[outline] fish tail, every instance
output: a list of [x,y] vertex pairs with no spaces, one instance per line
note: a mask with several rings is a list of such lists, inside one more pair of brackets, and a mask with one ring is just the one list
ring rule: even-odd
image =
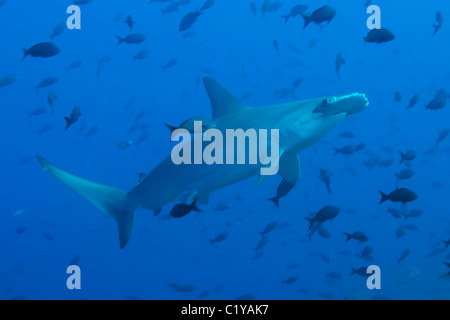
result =
[[64,117],[64,118],[66,121],[66,125],[65,130],[66,130],[70,127],[72,123],[72,119],[68,117]]
[[300,12],[300,13],[304,20],[304,25],[303,29],[304,29],[308,26],[311,21],[311,18],[303,13],[304,12]]
[[190,207],[192,211],[201,212],[203,211],[197,207],[197,202],[198,198],[195,198],[191,204]]
[[379,189],[380,196],[381,194],[381,199],[379,203],[380,204],[388,200],[389,198],[389,196],[384,193],[380,190]]
[[400,164],[401,164],[406,161],[406,156],[403,152],[399,151],[399,153],[401,156]]
[[356,273],[357,273],[355,269],[353,268],[351,268],[352,270],[350,274],[351,275],[355,274]]
[[118,41],[117,46],[118,46],[124,41],[123,38],[119,37],[120,36],[115,35]]
[[127,207],[126,202],[126,192],[110,186],[100,184],[83,179],[66,172],[56,167],[45,159],[37,155],[37,159],[40,163],[43,170],[48,171],[51,175],[69,188],[88,200],[104,212],[113,217],[116,221],[118,226],[119,236],[120,248],[124,248],[130,239],[134,223],[134,208]]
[[163,124],[171,131],[172,134],[177,128],[166,123]]
[[346,236],[347,237],[345,242],[347,242],[351,240],[352,239],[352,235],[348,233],[345,233],[344,231],[344,233]]
[[274,202],[273,203],[277,206],[275,207],[279,208],[279,202],[280,198],[276,196],[274,197],[267,200]]
[[315,220],[311,218],[305,217],[304,219],[308,221],[310,223],[308,231],[309,229],[310,231],[312,227],[315,221]]
[[448,241],[441,241],[445,244],[446,248],[448,248],[450,244],[450,240]]
[[335,155],[339,153],[340,153],[340,149],[338,148],[333,148],[335,151],[333,155]]
[[290,15],[286,15],[281,17],[281,18],[285,19],[285,23],[287,23],[290,17]]
[[440,28],[440,26],[438,25],[432,25],[434,28],[435,29],[433,35],[434,36]]
[[28,55],[28,50],[27,49],[23,49],[24,54],[22,60],[21,59],[22,63],[24,60]]

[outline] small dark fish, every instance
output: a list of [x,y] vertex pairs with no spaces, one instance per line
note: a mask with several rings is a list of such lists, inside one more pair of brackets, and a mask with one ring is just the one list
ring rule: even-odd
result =
[[396,237],[399,238],[403,237],[406,233],[404,232],[403,227],[402,229],[401,227],[397,229],[396,232]]
[[410,249],[405,249],[402,253],[399,259],[397,259],[398,261],[398,263],[400,263],[409,256],[410,252],[411,252]]
[[269,200],[273,202],[276,206],[278,209],[279,207],[279,203],[280,199],[284,197],[289,194],[289,192],[293,189],[295,185],[293,185],[288,182],[284,179],[283,179],[277,189],[276,196],[272,198],[268,199]]
[[55,94],[54,90],[50,90],[47,97],[48,104],[50,105],[51,109],[51,113],[53,116],[54,110],[54,102],[55,102],[57,98]]
[[53,236],[48,233],[44,232],[42,232],[42,234],[43,238],[49,241],[53,242],[55,240]]
[[278,56],[280,55],[278,42],[275,38],[273,41],[273,45],[276,51]]
[[79,59],[78,59],[74,61],[67,67],[66,68],[67,74],[70,70],[75,69],[81,67],[83,64],[83,60]]
[[117,46],[118,46],[123,43],[134,44],[139,44],[145,41],[148,38],[143,34],[139,33],[135,33],[129,35],[124,38],[122,38],[116,35],[116,37],[118,41]]
[[180,218],[185,216],[191,212],[191,211],[202,212],[197,206],[196,203],[197,201],[197,197],[190,205],[184,204],[178,204],[173,207],[169,215],[175,218]]
[[58,36],[62,34],[66,28],[66,21],[61,21],[61,22],[57,24],[53,30],[51,36],[50,34],[50,39],[54,40],[53,39],[53,38]]
[[35,87],[36,90],[50,86],[56,84],[58,82],[58,78],[54,77],[46,77],[36,86]]
[[173,1],[165,8],[161,10],[163,16],[170,13],[177,11],[180,5],[180,3],[175,1]]
[[340,79],[340,73],[339,73],[341,68],[346,62],[343,58],[342,53],[338,53],[335,64],[336,66],[336,73]]
[[390,158],[392,159],[388,159],[380,162],[379,165],[380,168],[387,168],[393,165],[394,163],[394,159]]
[[0,81],[0,88],[8,86],[15,82],[18,78],[19,77],[18,74],[11,73],[4,76]]
[[436,25],[433,25],[434,29],[433,37],[441,28],[443,24],[443,17],[442,13],[438,11],[437,13],[436,11]]
[[320,169],[320,173],[319,177],[324,183],[327,189],[328,193],[328,194],[332,194],[332,192],[330,186],[330,179],[333,175],[331,171],[326,169]]
[[200,10],[196,10],[198,11],[191,12],[184,16],[180,22],[179,27],[179,31],[181,32],[185,31],[191,27],[196,21],[197,19],[202,13]]
[[293,18],[299,15],[308,9],[308,7],[307,5],[299,4],[301,5],[297,5],[291,8],[289,13],[287,15],[280,17],[284,19],[286,24],[290,18]]
[[253,249],[256,251],[257,251],[263,248],[267,243],[269,238],[267,237],[269,236],[264,236],[259,242],[257,246]]
[[210,292],[206,291],[201,293],[196,297],[201,298],[207,298],[210,294]]
[[404,219],[405,221],[410,218],[415,218],[421,216],[423,213],[423,211],[418,209],[416,209],[409,212],[409,213],[404,215]]
[[448,248],[450,244],[450,239],[447,241],[442,241],[445,245],[446,248]]
[[221,233],[213,239],[211,240],[209,240],[211,245],[214,245],[215,243],[219,243],[227,239],[229,234],[227,233],[229,232],[223,232]]
[[208,129],[213,128],[215,127],[215,123],[211,120],[203,117],[195,117],[188,119],[183,122],[177,127],[166,124],[165,125],[171,132],[172,134],[175,130],[180,129],[185,129],[189,131],[190,133],[194,133],[194,126],[196,121],[201,121],[202,123],[202,132],[206,131]]
[[354,275],[354,274],[366,277],[370,276],[367,273],[367,267],[362,267],[357,269],[352,268],[352,273],[351,271],[350,275]]
[[85,136],[87,138],[88,138],[93,135],[97,133],[99,129],[99,126],[97,125],[95,125],[91,127],[88,132]]
[[196,290],[196,287],[192,285],[181,285],[176,283],[174,284],[169,284],[168,287],[171,288],[176,291],[182,293],[190,293]]
[[72,2],[76,5],[83,5],[91,3],[94,0],[72,0]]
[[398,91],[397,90],[394,94],[394,101],[399,102],[402,100],[402,94]]
[[282,284],[292,284],[296,282],[297,282],[298,278],[296,277],[291,277],[287,279],[282,281]]
[[337,280],[342,279],[342,275],[336,272],[330,272],[326,274],[327,277],[333,279]]
[[38,116],[43,114],[46,113],[47,109],[43,107],[39,107],[37,108],[28,114],[30,116],[28,117]]
[[411,98],[409,103],[407,107],[406,108],[408,109],[414,107],[420,99],[420,93],[415,93],[412,98]]
[[203,4],[200,10],[201,11],[203,12],[204,11],[210,8],[214,5],[215,1],[216,0],[206,0]]
[[40,43],[33,46],[28,49],[23,49],[24,54],[22,60],[23,61],[27,56],[38,57],[46,58],[54,56],[60,53],[60,49],[52,43],[48,42],[43,42],[45,43]]
[[255,17],[257,14],[257,9],[256,5],[254,1],[251,1],[249,7],[250,10],[253,14]]
[[339,154],[348,155],[352,154],[356,152],[356,147],[353,145],[347,145],[341,148],[334,148],[335,152],[334,155]]
[[162,70],[167,70],[165,69],[170,68],[174,66],[178,63],[178,59],[176,58],[172,58],[174,59],[169,60],[166,64],[162,66]]
[[267,224],[263,231],[261,232],[260,233],[262,237],[263,237],[268,234],[274,230],[278,227],[278,222],[272,222],[268,224]]
[[374,43],[383,43],[391,41],[395,39],[395,35],[389,30],[385,28],[380,28],[382,29],[372,29],[364,39],[365,42]]
[[440,89],[436,94],[434,98],[426,105],[426,110],[438,110],[444,108],[447,104],[447,100],[448,94],[445,89]]
[[55,124],[53,123],[49,123],[45,125],[38,131],[39,136],[40,135],[47,132],[51,130],[55,127]]
[[255,297],[254,296],[249,294],[247,294],[243,295],[238,297],[237,296],[235,300],[255,300]]
[[26,228],[24,227],[20,227],[15,230],[16,234],[21,235],[19,234],[23,234],[26,230]]
[[81,255],[79,254],[78,254],[74,256],[70,262],[70,265],[78,265],[81,259]]
[[303,78],[299,77],[300,78],[295,79],[292,84],[291,87],[291,92],[294,93],[294,92],[303,82]]
[[450,129],[446,129],[442,131],[441,131],[438,136],[436,143],[436,147],[437,146],[441,143],[447,138],[450,133]]
[[413,170],[409,169],[405,169],[400,172],[400,173],[394,175],[397,177],[397,181],[396,183],[398,186],[398,182],[401,180],[407,180],[413,177],[415,173],[414,172]]
[[344,232],[347,238],[346,237],[346,242],[350,241],[352,239],[356,240],[360,242],[367,242],[368,240],[368,238],[364,233],[360,232],[355,232],[352,234],[346,233]]
[[126,19],[124,21],[125,25],[126,23],[129,28],[131,32],[132,29],[134,24],[135,24],[135,20],[134,22],[131,15],[128,15]]
[[339,213],[340,212],[340,208],[335,206],[325,206],[325,207],[319,210],[313,218],[306,217],[305,219],[310,223],[309,229],[310,231],[315,222],[316,223],[322,223],[329,220],[333,220]]
[[346,132],[342,132],[339,136],[345,138],[351,139],[355,138],[355,134],[354,133],[349,131],[344,131]]
[[400,164],[404,163],[405,162],[407,163],[416,159],[417,155],[417,153],[413,150],[406,150],[408,151],[404,152],[399,151],[399,153],[401,157]]
[[80,108],[77,106],[76,105],[73,109],[70,117],[64,117],[64,118],[66,121],[66,125],[65,130],[66,130],[73,124],[77,122],[79,118],[82,114],[81,115]]
[[379,203],[380,204],[388,200],[392,202],[396,202],[407,203],[416,200],[418,197],[414,192],[408,189],[404,188],[400,188],[400,189],[395,190],[388,195],[387,195],[381,191],[378,192],[381,194],[381,199]]
[[216,211],[224,211],[229,209],[229,207],[228,203],[224,202],[219,202],[214,209]]
[[149,50],[145,48],[146,49],[142,49],[139,53],[132,57],[133,59],[133,61],[140,60],[142,60],[146,58],[149,54]]
[[325,22],[330,23],[330,22],[336,15],[336,10],[332,7],[328,5],[326,5],[316,10],[309,16],[305,15],[302,11],[299,12],[302,16],[304,20],[304,25],[303,29],[304,29],[312,22],[319,24]]

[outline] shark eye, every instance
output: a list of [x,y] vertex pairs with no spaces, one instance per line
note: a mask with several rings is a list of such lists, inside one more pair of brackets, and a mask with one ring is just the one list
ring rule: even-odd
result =
[[326,106],[329,104],[328,99],[324,99],[322,103],[325,107]]

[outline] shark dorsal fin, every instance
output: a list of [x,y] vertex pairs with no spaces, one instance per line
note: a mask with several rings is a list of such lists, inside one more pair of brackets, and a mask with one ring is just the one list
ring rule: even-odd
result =
[[203,80],[205,88],[209,97],[211,103],[212,109],[212,120],[226,116],[232,113],[236,112],[245,108],[245,106],[229,92],[221,85],[216,81],[206,76]]

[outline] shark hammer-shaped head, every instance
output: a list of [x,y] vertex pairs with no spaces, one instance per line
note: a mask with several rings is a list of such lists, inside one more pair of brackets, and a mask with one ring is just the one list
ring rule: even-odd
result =
[[313,111],[313,113],[321,113],[324,115],[334,115],[342,113],[346,113],[346,115],[350,115],[358,113],[364,110],[369,104],[369,102],[365,95],[366,94],[354,93],[353,94],[340,96],[332,96],[324,98],[316,107]]

